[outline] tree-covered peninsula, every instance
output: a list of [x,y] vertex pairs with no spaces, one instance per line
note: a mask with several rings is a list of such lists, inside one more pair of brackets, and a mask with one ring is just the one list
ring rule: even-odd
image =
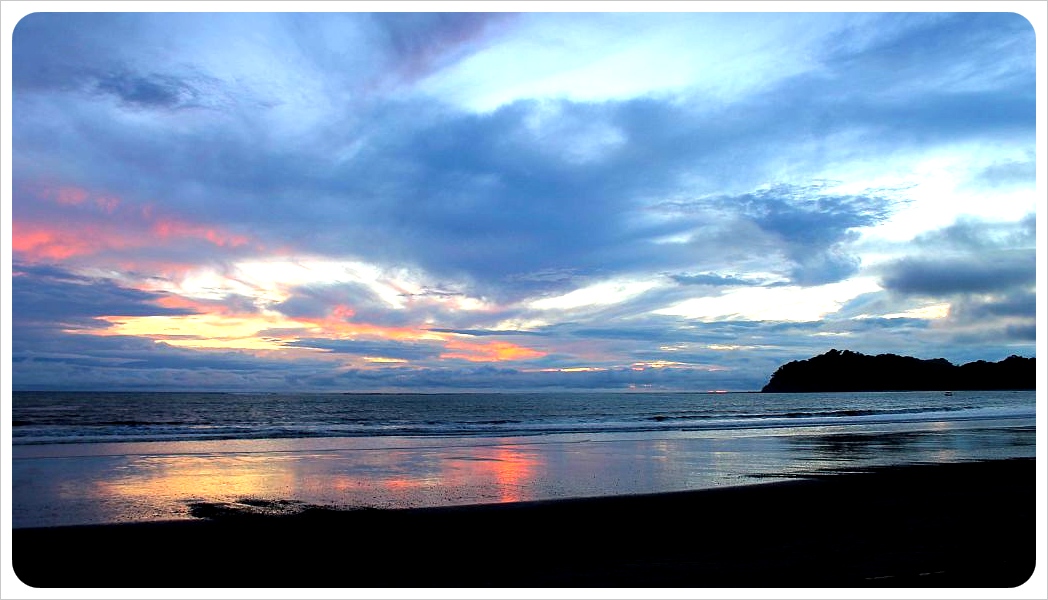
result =
[[1036,376],[1035,359],[1014,355],[995,363],[980,360],[958,366],[942,358],[928,360],[890,354],[872,356],[846,350],[842,351],[834,349],[809,359],[790,362],[778,368],[761,392],[833,392],[856,391],[923,391],[946,390],[1036,390]]

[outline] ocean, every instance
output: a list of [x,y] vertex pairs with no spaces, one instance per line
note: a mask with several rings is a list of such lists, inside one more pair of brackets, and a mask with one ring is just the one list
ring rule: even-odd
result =
[[783,394],[739,393],[531,393],[380,394],[123,393],[16,392],[13,397],[12,441],[14,445],[77,443],[398,436],[528,436],[574,433],[610,433],[695,431],[848,426],[860,431],[863,427],[891,423],[953,422],[990,419],[1005,420],[1033,418],[1035,405],[1034,392],[885,393]]
[[1036,456],[1036,393],[1032,391],[922,392],[787,394],[747,393],[629,393],[597,392],[390,394],[116,393],[14,392],[12,407],[12,506],[14,527],[193,518],[193,507],[202,503],[236,505],[248,511],[311,505],[400,508],[674,491],[762,482],[819,472],[911,463],[951,462]]

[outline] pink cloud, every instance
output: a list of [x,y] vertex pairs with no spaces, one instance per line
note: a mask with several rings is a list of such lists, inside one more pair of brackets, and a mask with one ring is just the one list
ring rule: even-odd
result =
[[95,197],[95,202],[98,207],[107,213],[112,214],[120,204],[120,200],[118,198],[110,196]]
[[250,239],[246,236],[233,234],[216,227],[193,223],[178,219],[170,218],[158,218],[152,224],[152,232],[162,239],[179,238],[191,238],[204,239],[217,246],[230,247],[237,247],[247,244]]
[[81,255],[93,253],[98,250],[98,246],[90,240],[76,232],[68,232],[53,228],[23,223],[16,221],[12,223],[12,250],[23,258],[35,262],[47,260],[52,261],[58,261]]
[[63,187],[53,191],[53,197],[56,202],[62,205],[77,205],[81,204],[86,200],[88,195],[86,191],[80,188],[74,187]]
[[62,212],[23,217],[17,216],[13,221],[13,249],[22,261],[58,261],[110,251],[161,246],[172,242],[188,240],[201,240],[222,248],[240,248],[252,242],[249,236],[232,232],[216,225],[191,221],[174,215],[159,213],[152,204],[129,204],[113,194],[93,192],[76,186],[41,185],[29,190],[38,200],[63,208]]

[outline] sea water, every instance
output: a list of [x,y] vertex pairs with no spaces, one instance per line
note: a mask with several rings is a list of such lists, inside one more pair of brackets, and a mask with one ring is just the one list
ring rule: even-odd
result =
[[781,427],[862,426],[890,423],[1028,418],[1034,416],[1034,392],[958,392],[953,394],[918,392],[809,394],[709,393],[594,393],[350,394],[119,393],[17,392],[13,395],[12,444],[40,444],[237,439],[403,436],[523,436],[577,433],[700,431]]
[[191,518],[191,506],[201,502],[263,506],[412,507],[675,491],[768,481],[820,472],[922,462],[945,462],[1035,456],[1036,395],[1034,391],[956,392],[952,394],[921,392],[786,394],[740,393],[597,393],[349,394],[94,393],[15,392],[12,407],[12,515],[14,527]]

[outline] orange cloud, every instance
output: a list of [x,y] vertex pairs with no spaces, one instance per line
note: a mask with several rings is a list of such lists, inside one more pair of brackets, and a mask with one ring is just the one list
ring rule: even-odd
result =
[[298,321],[309,323],[316,330],[315,334],[324,335],[336,338],[351,339],[359,337],[372,337],[384,339],[417,341],[418,340],[444,340],[447,336],[418,327],[393,327],[349,321],[356,313],[350,306],[340,304],[335,306],[325,318],[315,318],[299,317]]
[[299,323],[269,316],[245,314],[221,314],[205,312],[188,315],[110,316],[98,317],[102,321],[109,323],[107,327],[90,330],[66,330],[64,332],[104,336],[128,335],[162,341],[170,345],[203,349],[217,349],[278,350],[283,348],[282,340],[269,337],[260,337],[259,333],[267,328],[294,327]]
[[336,305],[326,318],[299,318],[298,320],[312,324],[318,331],[314,334],[347,339],[366,337],[403,341],[438,341],[443,343],[446,351],[439,356],[443,359],[459,359],[475,362],[497,362],[536,359],[546,356],[545,352],[502,341],[486,342],[471,342],[455,339],[451,335],[432,331],[428,328],[420,327],[391,327],[349,321],[355,313],[351,307],[344,305]]
[[540,358],[547,355],[547,353],[507,342],[500,341],[479,343],[456,340],[447,341],[445,347],[451,352],[446,352],[440,355],[441,358],[461,359],[473,362],[495,362],[525,360]]
[[[458,359],[473,362],[498,362],[528,360],[547,356],[546,352],[503,341],[479,342],[461,340],[456,334],[434,331],[428,326],[390,326],[354,321],[357,312],[346,304],[335,305],[323,317],[287,317],[271,310],[256,310],[230,306],[221,300],[197,298],[176,293],[168,293],[152,301],[159,308],[186,310],[192,314],[172,315],[108,315],[99,317],[107,326],[94,329],[79,329],[73,333],[107,336],[128,335],[151,339],[173,345],[195,348],[219,348],[277,352],[294,349],[286,345],[303,337],[323,338],[337,340],[372,339],[440,344],[445,348],[440,359]],[[56,246],[55,238],[46,233],[20,230],[15,247],[24,251],[36,251],[38,255],[69,256],[94,249],[92,247]],[[368,364],[402,364],[408,360],[378,356],[365,356],[361,359]],[[172,236],[186,231],[166,220],[161,230]],[[138,289],[157,291],[150,283],[143,281]],[[104,246],[107,242],[102,235],[93,239]]]

